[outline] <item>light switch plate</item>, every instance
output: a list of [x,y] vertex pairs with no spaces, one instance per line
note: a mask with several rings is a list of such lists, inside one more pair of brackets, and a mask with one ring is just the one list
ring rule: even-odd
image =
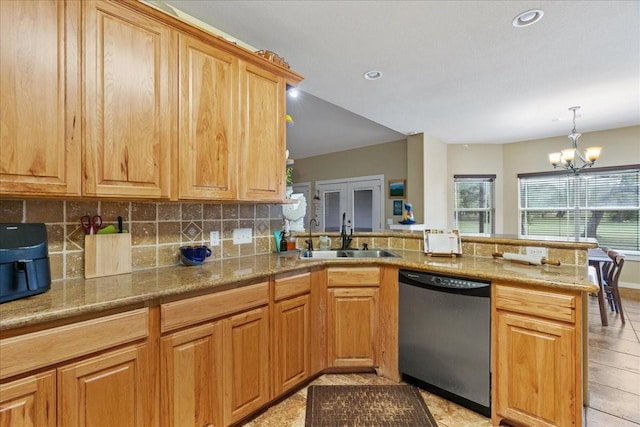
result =
[[539,257],[547,257],[548,253],[548,251],[546,247],[526,247],[526,255]]
[[215,247],[213,246],[218,246],[220,245],[219,236],[219,232],[217,231],[211,231],[210,234],[210,246]]
[[242,244],[251,243],[252,241],[252,229],[250,228],[237,228],[239,229],[234,229],[233,234],[233,243],[236,244]]

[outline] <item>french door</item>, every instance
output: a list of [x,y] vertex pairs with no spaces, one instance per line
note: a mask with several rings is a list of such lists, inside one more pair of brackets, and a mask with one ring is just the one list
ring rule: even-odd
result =
[[337,180],[316,181],[316,189],[321,201],[321,221],[320,228],[326,232],[340,232],[344,214],[345,222],[348,227],[347,232],[351,229],[355,232],[361,232],[382,230],[382,224],[383,200],[382,195],[384,179],[384,175],[378,175]]

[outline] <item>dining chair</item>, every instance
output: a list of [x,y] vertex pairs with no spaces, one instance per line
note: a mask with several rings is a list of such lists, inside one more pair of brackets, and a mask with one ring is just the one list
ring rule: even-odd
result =
[[612,262],[605,265],[603,269],[604,285],[604,297],[608,302],[612,312],[620,313],[622,324],[626,324],[625,323],[621,299],[619,291],[618,282],[624,263],[624,257],[619,252],[609,250],[607,254],[611,258]]
[[604,247],[593,248],[588,250],[588,273],[591,281],[599,287],[598,292],[590,295],[598,297],[598,302],[600,315],[602,326],[608,326],[607,309],[607,302],[605,299],[605,281],[608,271],[608,267],[612,262],[612,261],[608,254],[609,249]]

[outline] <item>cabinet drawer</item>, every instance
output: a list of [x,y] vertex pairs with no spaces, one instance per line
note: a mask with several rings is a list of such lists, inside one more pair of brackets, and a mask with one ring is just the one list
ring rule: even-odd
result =
[[0,379],[18,374],[112,347],[148,336],[148,309],[144,308],[127,312],[49,329],[0,340],[2,359],[0,366]]
[[328,268],[328,287],[345,286],[379,286],[380,274],[378,267],[346,267],[342,268],[338,267]]
[[530,314],[546,318],[575,323],[576,315],[575,311],[576,305],[576,297],[571,295],[530,289],[525,289],[502,285],[495,285],[494,292],[495,303],[497,309],[515,312]]
[[293,276],[278,278],[275,281],[275,301],[276,301],[296,295],[302,294],[310,291],[310,284],[311,274],[308,272],[299,274]]
[[225,315],[231,314],[267,304],[268,300],[268,282],[263,282],[258,284],[239,288],[217,293],[200,296],[174,302],[162,304],[161,309],[161,331],[164,332],[204,321]]

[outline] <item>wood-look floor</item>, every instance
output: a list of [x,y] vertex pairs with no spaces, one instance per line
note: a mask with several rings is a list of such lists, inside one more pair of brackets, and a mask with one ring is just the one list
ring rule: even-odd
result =
[[[618,314],[608,312],[609,327],[601,326],[597,298],[588,296],[589,324],[588,338],[589,342],[588,366],[589,370],[590,405],[585,408],[584,422],[586,427],[640,427],[640,290],[625,289],[622,296],[626,322],[623,327]],[[243,425],[247,427],[304,427],[306,400],[306,387]],[[435,419],[440,427],[491,427],[490,419],[427,392],[420,391]],[[394,384],[388,380],[378,377],[373,374],[328,374],[318,378],[311,384]]]

